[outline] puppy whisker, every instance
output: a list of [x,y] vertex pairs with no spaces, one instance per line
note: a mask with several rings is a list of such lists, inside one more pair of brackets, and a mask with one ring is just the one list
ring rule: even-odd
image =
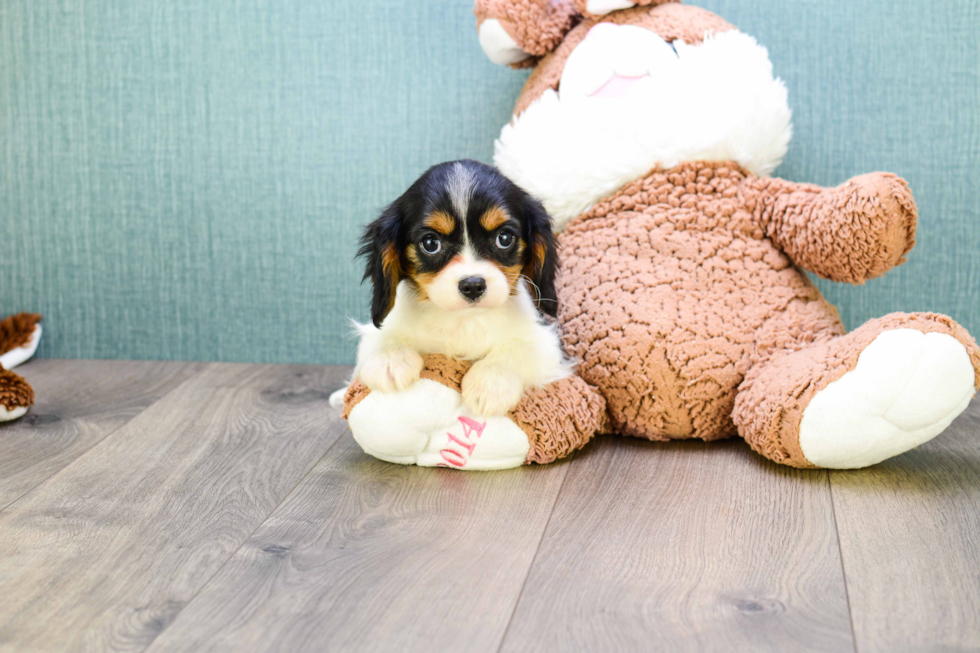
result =
[[547,303],[549,302],[557,304],[557,299],[550,299],[542,297],[541,291],[537,284],[529,277],[521,273],[518,278],[525,280],[534,290],[534,298],[535,305],[539,305],[542,303]]

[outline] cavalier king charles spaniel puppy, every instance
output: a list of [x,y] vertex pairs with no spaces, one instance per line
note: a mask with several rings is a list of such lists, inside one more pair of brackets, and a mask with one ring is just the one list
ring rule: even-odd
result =
[[515,407],[527,389],[544,385],[568,375],[572,367],[564,355],[554,323],[546,323],[543,316],[556,316],[557,302],[554,282],[557,265],[557,252],[550,218],[541,204],[491,166],[464,159],[433,166],[366,228],[358,255],[367,258],[365,278],[372,280],[372,325],[359,325],[360,341],[354,375],[373,391],[390,392],[405,389],[418,380],[423,366],[422,354],[438,354],[475,362],[462,381],[462,402],[477,416],[503,415]]

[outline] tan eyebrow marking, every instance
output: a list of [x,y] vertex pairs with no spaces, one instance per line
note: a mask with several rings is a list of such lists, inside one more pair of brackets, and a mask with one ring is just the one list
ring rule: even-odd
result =
[[509,219],[509,217],[505,211],[499,207],[493,207],[489,209],[481,216],[480,223],[483,228],[488,231],[492,231],[506,223]]
[[424,221],[424,225],[443,235],[450,235],[453,231],[455,227],[455,219],[450,215],[441,211],[436,211],[429,215]]

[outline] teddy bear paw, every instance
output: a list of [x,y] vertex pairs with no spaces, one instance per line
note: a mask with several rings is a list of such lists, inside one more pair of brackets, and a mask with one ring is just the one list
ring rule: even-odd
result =
[[24,378],[0,366],[0,422],[11,421],[23,416],[34,402],[34,391]]
[[480,417],[465,407],[459,392],[431,379],[422,378],[407,389],[396,393],[371,392],[357,403],[348,413],[348,422],[354,437],[365,453],[384,461],[406,465],[437,466],[469,470],[505,469],[523,465],[528,457],[530,442],[525,432],[508,416]]
[[39,344],[42,332],[42,327],[40,323],[34,325],[33,332],[27,342],[21,346],[13,348],[6,352],[0,354],[0,365],[3,369],[10,370],[30,359],[35,353]]
[[478,29],[479,44],[490,61],[499,65],[508,65],[518,63],[529,58],[529,54],[523,51],[514,39],[509,34],[502,23],[497,18],[489,18],[482,21]]
[[939,434],[966,408],[975,392],[975,370],[965,347],[953,336],[941,333],[925,333],[912,329],[897,329],[881,333],[862,352],[854,368],[816,394],[805,409],[800,423],[799,444],[806,459],[819,467],[842,469],[860,468],[872,465],[921,445]]
[[27,413],[28,407],[22,406],[14,407],[13,409],[9,409],[0,403],[0,423],[17,419]]

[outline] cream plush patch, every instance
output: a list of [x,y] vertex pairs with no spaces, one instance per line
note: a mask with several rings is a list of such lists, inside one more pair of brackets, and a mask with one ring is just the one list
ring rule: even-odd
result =
[[816,394],[805,410],[800,425],[799,444],[806,459],[819,467],[842,469],[867,467],[919,446],[942,432],[966,408],[974,394],[974,369],[965,347],[952,336],[939,333],[924,333],[911,329],[898,329],[882,333],[860,354],[856,367]]
[[520,62],[531,56],[523,51],[506,31],[498,20],[490,18],[483,21],[479,26],[478,35],[480,45],[487,57],[494,63],[500,65],[506,65]]
[[594,15],[603,15],[616,10],[625,9],[635,6],[635,3],[628,0],[588,0],[585,10]]
[[4,405],[0,404],[0,422],[12,421],[26,414],[28,407],[16,407],[13,409],[7,409]]
[[[36,324],[29,341],[21,347],[17,347],[1,355],[0,356],[0,365],[5,369],[10,370],[30,359],[37,350],[40,340],[42,332],[42,328],[41,324]],[[15,419],[11,417],[7,419]]]
[[393,393],[371,392],[351,410],[347,420],[356,441],[368,455],[388,462],[424,466],[438,466],[469,470],[488,470],[512,468],[523,465],[531,447],[526,433],[508,417],[477,417],[467,411],[458,392],[431,379],[421,379],[404,391]]
[[[686,161],[734,161],[758,176],[771,175],[786,153],[792,131],[785,84],[774,76],[767,50],[748,35],[733,31],[707,37],[702,45],[692,46],[676,40],[671,47],[653,32],[634,26],[597,25],[569,57],[558,91],[549,90],[504,128],[495,144],[495,163],[504,174],[541,200],[554,219],[556,231],[597,202],[658,166],[670,167]],[[598,93],[610,82],[614,92]]]

